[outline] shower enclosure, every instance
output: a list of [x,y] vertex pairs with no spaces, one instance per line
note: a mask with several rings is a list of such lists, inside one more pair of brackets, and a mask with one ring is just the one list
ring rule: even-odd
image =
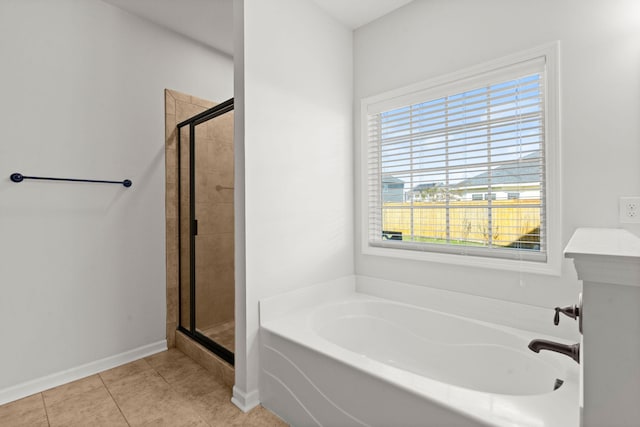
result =
[[231,364],[234,364],[234,265],[233,116],[234,100],[230,99],[177,124],[178,183],[178,196],[179,252],[178,256],[179,300],[178,329]]

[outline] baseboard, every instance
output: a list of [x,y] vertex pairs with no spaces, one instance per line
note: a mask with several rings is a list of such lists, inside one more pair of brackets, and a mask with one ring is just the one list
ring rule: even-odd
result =
[[248,412],[260,404],[259,395],[258,390],[254,390],[248,393],[241,392],[235,385],[233,388],[233,395],[231,401],[240,409],[244,412]]
[[20,399],[49,389],[64,384],[134,361],[142,358],[162,351],[167,350],[167,340],[162,340],[157,342],[79,366],[19,384],[0,390],[0,405]]

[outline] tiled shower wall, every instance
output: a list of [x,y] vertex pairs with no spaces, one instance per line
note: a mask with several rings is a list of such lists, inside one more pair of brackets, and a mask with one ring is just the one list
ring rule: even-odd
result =
[[[196,126],[195,180],[196,188],[195,206],[198,223],[198,235],[196,239],[196,325],[200,331],[234,319],[234,272],[233,163],[233,111]],[[182,236],[182,267],[183,283],[189,284],[188,208],[189,204],[188,181],[189,142],[188,127],[182,128],[180,160],[182,164],[181,183],[178,182],[177,124],[215,105],[215,103],[171,90],[165,90],[166,138],[166,179],[167,261],[167,340],[169,348],[175,346],[175,333],[178,322],[179,281],[178,274],[178,209],[181,208]],[[184,286],[182,302],[182,323],[186,328],[189,324],[188,295],[188,286]],[[182,203],[178,205],[178,186],[180,184]]]
[[233,111],[196,126],[196,174],[195,178],[196,188],[196,217],[198,221],[198,235],[196,239],[196,325],[199,330],[204,330],[233,320],[234,316],[234,200],[233,181],[234,174],[233,143]]

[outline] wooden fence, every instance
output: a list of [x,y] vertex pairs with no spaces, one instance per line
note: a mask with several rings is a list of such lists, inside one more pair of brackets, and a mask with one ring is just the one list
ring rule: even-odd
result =
[[[448,215],[449,241],[465,241],[471,244],[486,245],[490,239],[494,245],[508,246],[520,241],[539,242],[540,218],[540,205],[538,200],[492,200],[490,210],[487,201],[452,201],[447,205],[443,202],[385,203],[383,207],[383,230],[388,231],[402,232],[404,241],[412,238],[418,241],[447,241],[447,216]],[[489,214],[491,218],[491,229],[489,225]]]

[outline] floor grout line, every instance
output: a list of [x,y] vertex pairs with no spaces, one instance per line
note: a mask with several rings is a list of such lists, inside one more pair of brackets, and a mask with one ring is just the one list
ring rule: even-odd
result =
[[[167,380],[155,367],[145,360],[149,365],[165,382],[169,387],[174,394],[178,396],[186,402],[184,403],[189,403],[189,399],[182,393],[175,389],[174,385]],[[202,416],[198,410],[192,407],[189,409],[194,412],[202,422],[204,422],[207,426],[212,427],[212,425],[207,422]],[[187,355],[181,352],[184,355],[197,365],[203,367],[196,362],[196,361],[192,359]]]
[[47,406],[44,398],[44,394],[43,393],[39,393],[41,397],[47,423],[48,427],[52,427],[51,426],[47,409]]
[[169,386],[172,391],[175,391],[171,383],[156,369],[153,365],[149,364],[156,374]]
[[120,407],[120,406],[112,394],[99,372],[98,375],[103,385],[111,398],[118,409],[123,418],[129,427],[131,427],[131,425]]
[[[18,414],[20,420],[32,420],[42,426],[52,427],[62,423],[87,426],[92,424],[92,419],[97,422],[103,414],[115,423],[124,420],[126,426],[131,427],[143,423],[164,422],[174,426],[183,426],[189,423],[204,427],[223,425],[264,426],[286,426],[286,424],[263,409],[257,414],[250,415],[244,414],[232,404],[229,398],[230,387],[196,360],[179,349],[167,350],[167,355],[151,362],[146,358],[142,358],[143,364],[138,363],[124,370],[106,374],[109,370],[96,374],[121,416],[117,421],[115,412],[106,399],[95,379],[87,380],[91,376],[65,384],[72,386],[52,394],[51,399],[46,397],[44,392],[37,393],[39,398],[35,396],[21,405],[14,405],[9,411],[1,413],[14,417]],[[137,399],[146,391],[165,397],[166,391],[167,403],[159,405],[156,398],[143,399],[134,404],[132,399]],[[141,380],[136,378],[127,380],[127,376],[133,376],[143,373],[144,384],[138,384]],[[105,409],[99,413],[91,414],[94,403]],[[90,399],[87,395],[87,390],[95,391]],[[37,406],[33,398],[40,400],[42,407]],[[69,405],[58,408],[58,402]],[[120,397],[118,401],[110,388]],[[42,415],[45,415],[46,423],[42,423]],[[129,419],[124,413],[124,409],[128,410]],[[28,415],[24,412],[22,408],[28,408]],[[187,374],[194,377],[185,380]],[[65,417],[58,418],[59,413]],[[13,421],[8,425],[16,425]]]

